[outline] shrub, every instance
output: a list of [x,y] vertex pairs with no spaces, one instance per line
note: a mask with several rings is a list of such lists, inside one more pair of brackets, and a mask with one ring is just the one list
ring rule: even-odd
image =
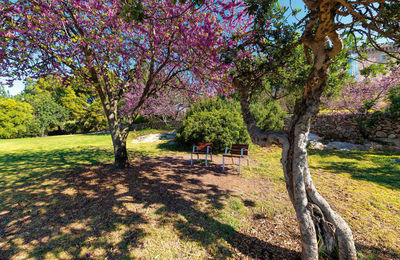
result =
[[391,115],[392,117],[396,118],[400,116],[400,86],[395,86],[390,89],[388,97],[391,104],[390,105],[388,109],[388,111]]
[[284,125],[284,120],[286,116],[286,112],[282,111],[279,105],[275,100],[270,99],[266,99],[250,105],[251,112],[256,120],[257,124],[263,131],[272,130],[279,130],[283,129]]
[[218,99],[212,99],[201,102],[191,107],[188,113],[187,118],[178,132],[177,137],[177,141],[182,145],[190,147],[199,142],[213,142],[213,152],[222,152],[225,147],[229,147],[235,143],[248,143],[250,139],[241,115],[238,101],[228,101],[222,98]]

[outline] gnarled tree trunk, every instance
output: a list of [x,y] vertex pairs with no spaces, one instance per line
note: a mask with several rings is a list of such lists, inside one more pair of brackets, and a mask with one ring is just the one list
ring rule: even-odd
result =
[[282,162],[288,194],[295,209],[300,229],[302,240],[302,253],[303,259],[318,259],[319,250],[322,250],[328,254],[332,254],[337,248],[339,252],[339,259],[356,259],[356,252],[351,230],[343,219],[334,211],[331,208],[325,199],[319,194],[314,185],[310,174],[307,162],[307,152],[306,145],[312,117],[318,112],[319,96],[318,94],[305,97],[296,105],[296,110],[287,132],[263,132],[256,126],[254,118],[250,113],[249,107],[250,99],[249,93],[242,81],[236,79],[235,86],[240,92],[242,111],[248,130],[253,142],[262,146],[267,146],[272,144],[276,144],[282,147]]
[[234,80],[234,86],[240,93],[240,98],[242,109],[242,113],[250,135],[254,143],[264,146],[276,143],[282,147],[282,162],[288,193],[296,212],[302,239],[302,253],[303,259],[318,259],[319,251],[322,250],[326,253],[332,255],[337,247],[340,259],[356,259],[356,251],[351,230],[343,219],[332,209],[324,198],[319,194],[314,185],[309,170],[307,160],[307,143],[311,120],[318,112],[322,92],[325,85],[329,66],[332,61],[330,54],[331,49],[327,48],[328,37],[323,37],[309,45],[314,55],[314,62],[301,98],[297,103],[287,132],[263,132],[257,127],[254,119],[250,112],[249,105],[251,97],[251,91],[248,79],[239,77]]

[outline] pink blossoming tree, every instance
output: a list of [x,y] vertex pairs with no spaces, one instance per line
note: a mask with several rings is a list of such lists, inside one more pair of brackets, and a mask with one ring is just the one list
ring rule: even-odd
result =
[[229,65],[221,62],[219,51],[226,42],[223,37],[244,29],[246,23],[243,15],[233,15],[244,4],[224,1],[206,1],[201,7],[190,3],[174,3],[170,0],[160,1],[141,1],[143,18],[140,22],[130,21],[123,14],[125,1],[86,0],[82,1],[66,0],[26,1],[28,0],[12,1],[0,0],[0,76],[10,79],[10,85],[14,79],[39,78],[49,74],[59,75],[64,77],[75,76],[81,77],[86,83],[86,87],[98,93],[107,117],[114,147],[115,166],[122,168],[127,166],[128,160],[126,141],[132,120],[145,108],[163,104],[153,103],[155,97],[166,89],[178,90],[185,94],[213,94],[230,90],[228,71]]
[[380,78],[366,78],[358,82],[355,82],[344,86],[337,98],[326,100],[324,100],[327,106],[332,109],[338,111],[349,112],[352,114],[359,114],[368,113],[368,110],[376,110],[383,109],[382,103],[387,98],[389,89],[400,84],[400,69],[394,69],[394,70]]

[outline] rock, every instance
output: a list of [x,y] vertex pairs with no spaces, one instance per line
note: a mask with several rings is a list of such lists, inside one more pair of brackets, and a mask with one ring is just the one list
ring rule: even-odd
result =
[[168,134],[163,134],[160,139],[164,140],[168,140],[173,139],[177,136],[176,135]]
[[372,149],[375,151],[383,151],[384,150],[384,146],[382,144],[374,143],[373,142]]
[[158,133],[160,134],[151,134],[143,136],[138,137],[138,139],[134,140],[132,140],[132,143],[149,143],[154,142],[160,140],[160,139],[162,135],[162,134]]
[[308,139],[310,142],[313,141],[319,141],[323,140],[323,137],[321,137],[315,134],[309,133],[308,135]]
[[391,139],[395,139],[396,137],[396,135],[395,134],[392,134],[388,135],[388,138]]
[[138,137],[136,140],[132,140],[132,143],[148,143],[155,142],[161,140],[167,140],[174,139],[176,136],[176,131],[172,132],[167,132],[163,133],[151,134],[143,136]]
[[390,145],[400,146],[400,138],[395,139],[385,138],[376,138],[376,140],[382,143]]
[[320,150],[324,150],[325,146],[325,145],[320,142],[316,141],[312,141],[308,142],[310,143],[310,148],[313,149]]
[[340,142],[334,141],[336,142],[331,142],[324,146],[326,147],[323,148],[328,149],[333,149],[345,151],[350,151],[355,150],[366,151],[370,149],[371,145],[371,144],[360,145],[351,143],[344,142]]
[[387,134],[385,132],[381,131],[377,131],[375,135],[377,136],[375,137],[382,138],[386,138],[387,136]]

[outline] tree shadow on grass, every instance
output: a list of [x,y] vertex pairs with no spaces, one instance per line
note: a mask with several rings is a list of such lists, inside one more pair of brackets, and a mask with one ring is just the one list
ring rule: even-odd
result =
[[[314,169],[320,169],[337,173],[347,173],[351,175],[353,179],[371,181],[389,188],[400,189],[400,165],[394,160],[395,152],[375,152],[353,151],[350,152],[346,151],[335,151],[337,150],[324,151],[312,150],[309,155],[318,155],[322,157],[327,156],[336,156],[340,158],[340,161],[326,160],[318,164],[318,167],[314,167]],[[368,165],[368,162],[372,162],[374,166],[372,167]]]
[[[223,209],[222,199],[232,192],[222,189],[215,185],[205,183],[196,177],[206,175],[225,176],[217,165],[208,167],[198,166],[191,167],[189,161],[171,157],[162,157],[160,158],[147,158],[140,161],[129,171],[127,183],[130,183],[129,190],[134,198],[140,198],[139,202],[144,202],[145,206],[162,204],[155,213],[173,224],[181,239],[194,241],[207,248],[211,256],[217,258],[231,257],[237,252],[250,257],[256,257],[264,259],[277,258],[287,259],[299,257],[297,252],[276,246],[256,238],[239,232],[232,226],[218,221],[211,212],[215,209]],[[202,210],[197,207],[197,201],[206,199],[211,209]],[[221,244],[220,240],[226,241],[231,247]],[[184,220],[175,217],[178,215],[183,216]]]
[[[88,166],[81,163],[99,164],[99,161],[110,157],[110,151],[94,149],[75,150],[69,149],[49,152],[19,153],[0,156],[0,259],[9,259],[15,256],[26,258],[59,258],[67,255],[73,258],[86,258],[96,254],[115,259],[121,259],[129,254],[128,245],[138,245],[141,237],[145,237],[145,232],[136,225],[146,222],[140,213],[128,212],[124,211],[123,202],[113,195],[114,187],[106,185],[87,186],[86,182],[94,183],[104,181],[108,178],[119,178],[112,171],[105,176],[98,176],[86,177]],[[125,239],[117,243],[113,243],[101,238],[111,232],[119,232]],[[120,229],[125,225],[134,225],[127,230]],[[86,174],[77,178],[75,171]]]
[[177,152],[189,152],[191,151],[191,147],[185,147],[181,145],[176,141],[173,139],[166,142],[160,143],[157,146],[157,148],[161,149],[161,150]]
[[[134,162],[132,168],[124,170],[115,169],[110,165],[98,164],[97,159],[111,156],[108,151],[92,150],[91,152],[57,151],[53,153],[38,152],[31,154],[12,155],[0,158],[2,184],[0,191],[0,259],[8,259],[14,256],[45,258],[43,257],[58,258],[66,254],[74,258],[104,258],[117,259],[132,258],[137,250],[143,250],[142,240],[147,236],[146,225],[153,220],[146,215],[147,209],[154,208],[156,214],[173,226],[174,230],[181,239],[195,242],[204,247],[210,256],[218,258],[230,257],[238,253],[246,256],[267,259],[292,259],[300,257],[297,252],[271,244],[238,231],[231,225],[218,221],[211,212],[225,207],[221,200],[231,191],[220,189],[218,186],[204,183],[199,177],[206,175],[222,176],[219,167],[190,167],[190,161],[168,157],[139,159]],[[203,199],[207,202],[208,209],[199,209],[196,202]],[[96,166],[79,164],[86,160]]]
[[366,246],[362,244],[358,243],[356,243],[356,248],[358,252],[360,260],[361,259],[400,259],[400,254],[389,250],[388,251],[381,248],[370,246]]

